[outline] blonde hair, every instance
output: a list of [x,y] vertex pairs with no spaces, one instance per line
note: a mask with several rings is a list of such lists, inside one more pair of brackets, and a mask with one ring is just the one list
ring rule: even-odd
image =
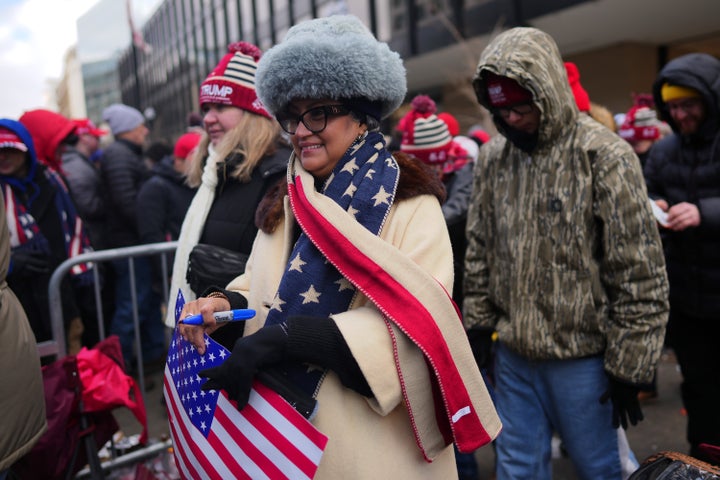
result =
[[617,126],[614,118],[612,113],[605,107],[601,105],[595,103],[591,101],[590,106],[589,115],[595,120],[614,132],[617,132]]
[[[275,120],[243,110],[243,114],[237,125],[227,132],[216,149],[216,153],[219,157],[227,160],[231,155],[241,155],[243,159],[228,176],[234,178],[242,182],[248,182],[254,170],[264,156],[275,153],[280,133],[279,126]],[[208,154],[210,139],[205,132],[192,159],[192,166],[187,175],[186,183],[193,188],[201,184],[202,173]]]

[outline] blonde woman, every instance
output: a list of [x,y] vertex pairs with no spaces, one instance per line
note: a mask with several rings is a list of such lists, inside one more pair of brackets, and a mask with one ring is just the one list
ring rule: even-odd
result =
[[[201,85],[199,97],[205,132],[198,147],[187,181],[191,187],[199,187],[183,223],[174,264],[166,323],[171,327],[175,325],[174,308],[180,291],[185,301],[193,300],[209,286],[205,278],[190,277],[192,284],[188,283],[188,259],[198,244],[209,247],[222,261],[223,268],[210,273],[214,285],[223,286],[231,279],[242,273],[241,259],[249,254],[257,231],[254,220],[256,207],[269,188],[284,178],[290,150],[281,146],[279,126],[257,99],[254,86],[254,73],[262,52],[252,44],[239,42],[230,45],[227,53]],[[240,260],[233,261],[236,255]]]

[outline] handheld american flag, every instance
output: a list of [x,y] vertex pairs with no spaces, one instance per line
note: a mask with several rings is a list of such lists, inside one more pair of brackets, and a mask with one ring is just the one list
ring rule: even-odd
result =
[[[240,412],[224,392],[201,390],[202,380],[197,373],[201,370],[220,365],[226,359],[230,352],[206,336],[206,353],[201,356],[192,345],[181,337],[176,327],[172,341],[165,370],[164,387],[176,463],[182,476],[189,479],[207,478],[212,479],[238,478],[259,479],[295,479],[312,478],[317,470],[328,439],[278,394],[258,382],[254,383],[248,404]],[[180,293],[176,305],[176,323],[185,300]]]

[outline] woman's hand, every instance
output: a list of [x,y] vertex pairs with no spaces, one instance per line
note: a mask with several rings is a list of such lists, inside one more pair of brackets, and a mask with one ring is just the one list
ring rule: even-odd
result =
[[216,323],[213,315],[215,312],[226,311],[230,309],[230,304],[227,299],[214,297],[210,298],[202,297],[194,301],[185,304],[180,315],[181,320],[189,316],[198,314],[202,315],[203,321],[203,325],[187,325],[182,323],[178,323],[179,332],[182,337],[193,345],[197,349],[199,354],[203,355],[205,351],[204,333],[210,335],[221,326]]

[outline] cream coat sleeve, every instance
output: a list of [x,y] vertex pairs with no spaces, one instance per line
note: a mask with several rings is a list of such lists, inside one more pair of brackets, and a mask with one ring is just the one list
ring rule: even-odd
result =
[[[363,295],[359,295],[350,311],[332,316],[335,321],[374,394],[374,398],[369,401],[371,405],[379,414],[386,415],[402,402],[402,393],[395,363],[392,338],[388,329],[388,325],[380,311]],[[393,208],[381,233],[382,238],[393,245],[427,271],[442,284],[447,291],[452,291],[453,275],[452,250],[446,226],[438,200],[431,196],[422,196],[400,202]],[[398,330],[392,327],[396,336],[401,334]],[[418,360],[423,362],[422,355],[418,354]]]

